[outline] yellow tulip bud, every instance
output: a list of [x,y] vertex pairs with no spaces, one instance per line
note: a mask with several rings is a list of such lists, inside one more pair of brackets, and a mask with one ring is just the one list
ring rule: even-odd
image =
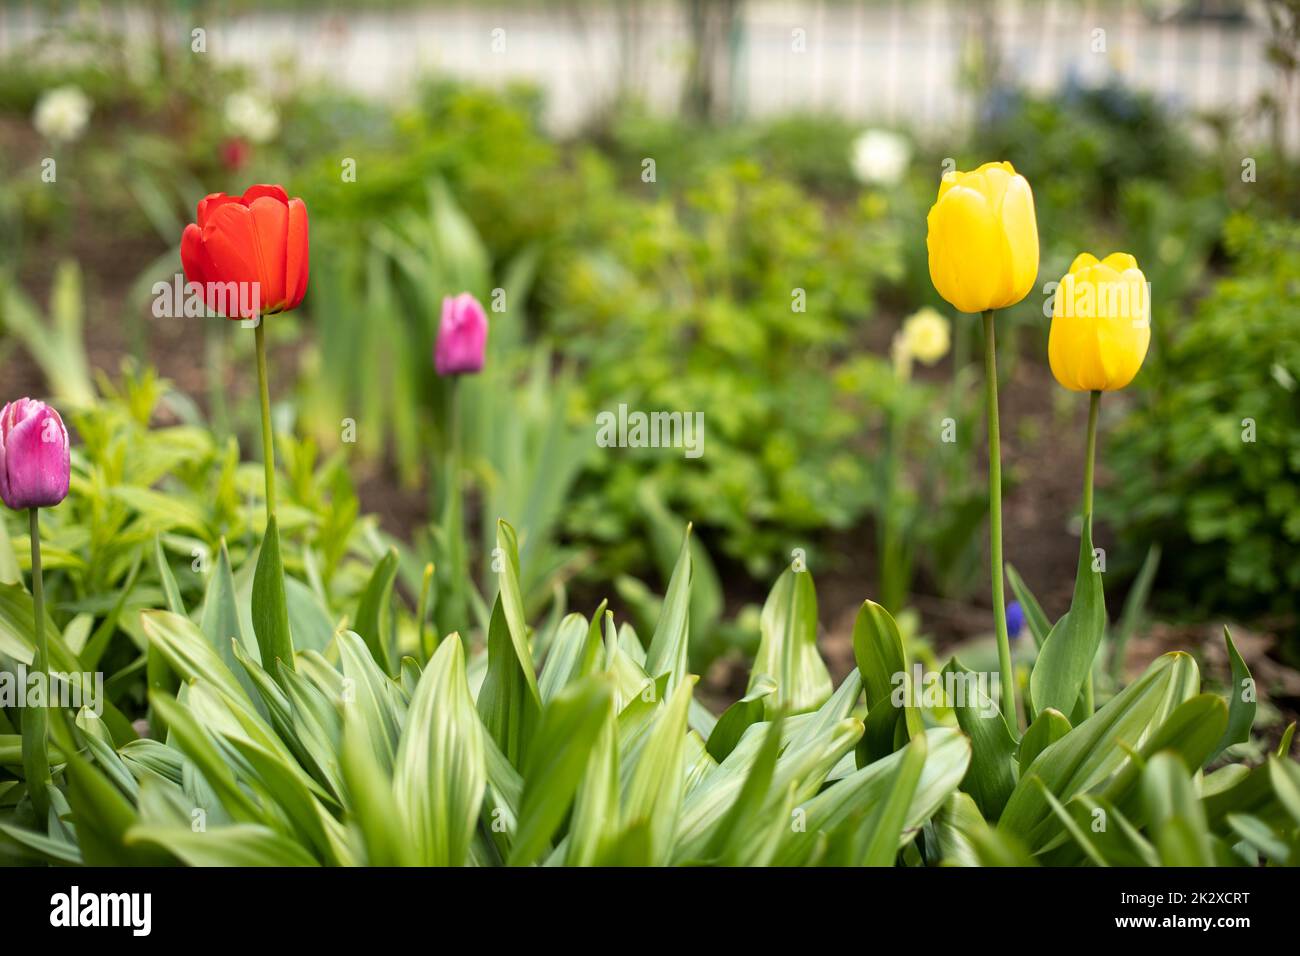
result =
[[1099,262],[1095,256],[1083,252],[1075,260],[1057,289],[1049,338],[1049,358],[1052,371],[1061,386],[1078,391],[1102,391],[1122,389],[1132,381],[1142,364],[1150,343],[1149,295],[1146,280],[1132,255],[1115,252]]
[[985,164],[972,172],[947,172],[942,178],[937,199],[929,212],[927,242],[930,274],[933,284],[942,297],[961,312],[976,313],[1009,307],[1022,300],[1032,289],[1038,273],[1039,246],[1032,192],[1027,181],[1007,162]]

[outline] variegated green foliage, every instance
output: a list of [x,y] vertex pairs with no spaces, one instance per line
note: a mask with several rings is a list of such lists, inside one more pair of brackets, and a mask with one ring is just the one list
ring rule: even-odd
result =
[[[1281,754],[1252,769],[1232,765],[1204,776],[1200,767],[1247,719],[1215,695],[1200,693],[1198,669],[1187,655],[1168,654],[1076,728],[1050,708],[1018,739],[985,698],[969,701],[969,713],[899,703],[890,691],[910,659],[903,637],[885,609],[867,601],[854,636],[859,667],[833,690],[816,649],[817,620],[809,572],[789,572],[775,585],[764,612],[765,667],[745,696],[716,720],[694,700],[696,677],[687,672],[692,549],[683,545],[650,647],[602,605],[590,620],[573,613],[534,629],[523,613],[515,532],[503,522],[498,528],[498,587],[485,637],[448,634],[427,655],[389,633],[395,599],[382,561],[353,630],[339,629],[319,647],[298,648],[293,666],[259,654],[224,553],[211,570],[203,607],[192,618],[183,605],[142,615],[150,649],[180,681],[150,690],[154,726],[166,726],[165,740],[131,739],[113,713],[52,714],[50,816],[37,821],[20,775],[21,748],[11,726],[0,730],[0,853],[9,860],[63,864],[322,865],[626,865],[1163,864],[1295,862],[1300,831],[1300,770]],[[13,585],[8,606],[0,602],[0,654],[25,650],[32,606]]]

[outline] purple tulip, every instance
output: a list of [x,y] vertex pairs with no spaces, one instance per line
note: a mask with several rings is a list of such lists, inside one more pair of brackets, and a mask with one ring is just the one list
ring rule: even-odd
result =
[[60,417],[54,409],[36,400],[24,398],[6,404],[0,414],[0,498],[8,507],[17,510],[58,505],[68,494],[70,467],[68,434]]
[[435,350],[435,368],[438,375],[443,376],[478,372],[483,368],[488,329],[487,316],[482,306],[472,294],[467,292],[454,297],[444,297],[439,330]]

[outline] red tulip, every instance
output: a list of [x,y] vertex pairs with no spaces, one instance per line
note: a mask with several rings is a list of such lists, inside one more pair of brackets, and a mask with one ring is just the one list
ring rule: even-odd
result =
[[201,286],[207,307],[232,319],[244,319],[291,310],[301,302],[308,283],[308,218],[304,202],[299,198],[289,199],[283,187],[276,185],[252,185],[240,198],[217,193],[206,196],[197,206],[197,224],[188,224],[182,236],[181,257],[187,281]]

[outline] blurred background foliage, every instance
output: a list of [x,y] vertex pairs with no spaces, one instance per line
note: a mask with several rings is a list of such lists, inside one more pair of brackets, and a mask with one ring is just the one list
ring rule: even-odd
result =
[[[51,566],[66,571],[72,610],[80,574],[126,575],[132,560],[96,550],[160,535],[183,571],[191,538],[212,550],[224,535],[238,568],[250,518],[238,501],[244,476],[235,447],[255,451],[250,336],[196,335],[186,321],[152,317],[152,285],[179,272],[176,242],[201,195],[270,180],[305,198],[311,213],[313,276],[304,309],[271,322],[271,344],[282,359],[275,415],[300,437],[286,449],[285,471],[299,470],[304,509],[291,561],[337,566],[352,547],[381,555],[385,532],[417,545],[401,586],[417,590],[424,561],[446,557],[432,520],[444,505],[447,391],[430,366],[441,296],[467,290],[493,306],[488,370],[468,385],[459,413],[467,439],[473,567],[486,593],[496,517],[519,527],[531,607],[557,602],[557,586],[621,600],[631,609],[664,584],[672,563],[678,521],[695,521],[698,654],[755,648],[761,587],[800,548],[830,582],[828,608],[877,592],[878,546],[887,513],[907,561],[897,604],[921,604],[927,626],[942,637],[950,603],[976,601],[984,515],[976,327],[938,301],[928,279],[923,222],[942,168],[1009,158],[1034,186],[1043,247],[1040,284],[1062,275],[1079,250],[1134,252],[1154,287],[1154,346],[1135,387],[1107,403],[1101,492],[1116,582],[1136,573],[1153,542],[1164,546],[1152,601],[1173,618],[1223,612],[1264,623],[1295,643],[1300,556],[1300,459],[1296,383],[1300,376],[1300,188],[1282,136],[1245,146],[1240,121],[1286,117],[1294,101],[1261,102],[1251,117],[1191,112],[1111,76],[1099,83],[1072,77],[1052,90],[1031,89],[974,37],[966,76],[977,114],[960,143],[901,122],[889,130],[907,154],[895,173],[854,159],[865,124],[827,113],[721,118],[696,84],[668,114],[632,96],[563,135],[546,128],[544,99],[535,87],[429,77],[393,101],[375,100],[277,64],[272,85],[219,57],[193,56],[161,31],[118,35],[88,15],[13,51],[0,63],[0,358],[12,387],[69,401],[86,454],[112,457],[100,406],[118,408],[121,388],[158,389],[155,365],[172,385],[137,406],[133,429],[168,428],[166,464],[101,479],[140,488],[90,540],[53,540]],[[1013,427],[1007,478],[1013,489],[1009,555],[1047,602],[1068,599],[1073,551],[1037,552],[1035,522],[1066,523],[1077,502],[1076,406],[1045,375],[1047,325],[1037,293],[999,318]],[[594,417],[623,403],[640,410],[704,410],[707,424],[704,457],[595,446]],[[951,354],[936,366],[900,375],[888,347],[903,318],[929,304],[953,321]],[[60,140],[33,127],[33,113],[50,89],[76,86],[93,107],[83,132]],[[160,480],[167,495],[193,495],[203,520],[143,523],[136,538],[107,540],[124,519],[160,504],[142,496]],[[1280,88],[1295,91],[1295,5],[1271,3],[1269,25]],[[364,530],[331,539],[331,501],[379,514]],[[194,484],[214,459],[227,462],[220,489]],[[39,175],[47,156],[58,159],[57,189]],[[957,423],[955,442],[937,438],[946,419]],[[1254,443],[1239,437],[1246,418],[1257,423]],[[834,597],[836,576],[853,597]]]

